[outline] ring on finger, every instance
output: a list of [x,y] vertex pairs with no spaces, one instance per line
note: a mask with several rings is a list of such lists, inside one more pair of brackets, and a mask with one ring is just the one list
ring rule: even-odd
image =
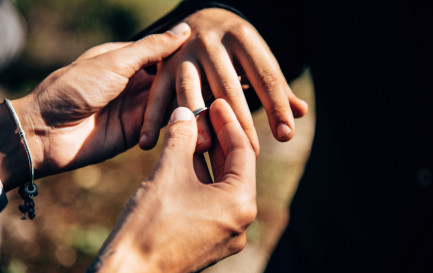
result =
[[240,75],[238,77],[240,83],[243,90],[246,90],[250,88],[251,87],[249,82],[248,78]]
[[202,112],[207,110],[209,108],[205,107],[200,107],[202,108],[199,108],[193,111],[194,116],[196,116],[200,114]]

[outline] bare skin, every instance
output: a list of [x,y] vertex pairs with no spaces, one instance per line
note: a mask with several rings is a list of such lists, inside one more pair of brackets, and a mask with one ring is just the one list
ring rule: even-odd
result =
[[[14,108],[24,129],[33,159],[36,177],[40,177],[84,166],[105,160],[137,144],[148,92],[153,78],[145,73],[143,68],[161,61],[177,50],[190,35],[190,28],[185,24],[181,24],[178,28],[163,34],[149,36],[133,43],[109,43],[88,50],[73,63],[54,72],[43,81],[28,95],[12,102]],[[15,125],[5,105],[0,104],[0,121],[3,128],[10,128],[0,133],[0,174],[6,191],[23,184],[28,178],[27,159],[15,130]]]
[[197,136],[197,122],[189,109],[177,108],[170,119],[161,156],[152,175],[144,181],[125,207],[115,228],[88,272],[195,272],[225,257],[240,251],[246,243],[246,229],[256,216],[255,185],[255,155],[250,142],[229,105],[223,99],[214,101],[210,109],[210,118],[217,137],[210,152],[213,170],[215,177],[215,184],[199,177],[207,177],[202,173],[205,168],[196,168],[197,164],[204,164],[194,156]]
[[[171,102],[174,97],[178,105],[187,107],[193,111],[204,105],[204,100],[212,96],[225,99],[233,109],[242,127],[247,134],[258,156],[259,145],[251,114],[245,99],[239,76],[248,81],[257,93],[268,115],[269,123],[274,136],[278,141],[287,141],[293,137],[295,129],[294,117],[301,117],[307,113],[308,105],[294,95],[286,81],[274,56],[255,28],[241,17],[229,11],[215,8],[211,8],[196,12],[183,20],[191,26],[192,35],[180,50],[169,60],[160,64],[154,83],[150,92],[141,133],[140,146],[145,149],[151,148],[156,142],[163,118],[160,114]],[[210,131],[205,121],[206,117],[198,119],[199,125],[199,132],[206,141],[198,144],[199,150],[205,150],[210,144]],[[176,96],[172,94],[176,90]]]
[[[246,229],[256,216],[255,165],[255,156],[251,143],[230,107],[224,100],[216,100],[209,111],[211,122],[217,137],[213,142],[210,152],[215,183],[211,182],[205,161],[195,153],[198,132],[196,121],[191,111],[186,108],[179,108],[172,115],[168,126],[162,155],[152,175],[145,180],[124,208],[115,228],[87,272],[194,272],[242,249],[246,242]],[[37,175],[41,177],[99,162],[125,150],[137,143],[147,99],[147,89],[153,79],[141,69],[146,66],[160,61],[177,50],[190,35],[190,28],[184,24],[179,28],[163,34],[149,36],[135,43],[112,43],[93,48],[84,54],[72,64],[53,73],[25,97],[11,102],[26,134]],[[11,114],[4,104],[0,104],[0,177],[6,191],[22,185],[28,178],[28,163]]]

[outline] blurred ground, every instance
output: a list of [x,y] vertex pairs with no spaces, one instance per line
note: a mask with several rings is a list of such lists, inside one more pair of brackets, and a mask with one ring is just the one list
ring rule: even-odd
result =
[[[8,193],[9,207],[2,213],[3,227],[3,244],[1,250],[0,271],[12,273],[37,272],[84,272],[112,228],[123,205],[143,178],[150,173],[159,154],[160,142],[154,150],[145,152],[135,148],[106,162],[63,174],[37,180],[41,192],[36,200],[38,217],[33,221],[21,221],[17,207],[21,200],[15,191]],[[103,1],[89,0],[63,1],[41,0],[16,0],[16,4],[25,19],[27,30],[27,41],[23,54],[0,75],[0,98],[5,96],[12,97],[22,96],[52,71],[69,63],[87,48],[103,42],[125,40],[173,7],[178,2],[173,0],[156,1],[146,0],[111,0]],[[313,88],[308,70],[291,85],[295,93],[310,104],[310,113],[296,122],[297,135],[288,143],[279,143],[272,138],[266,115],[262,109],[254,115],[262,152],[257,164],[258,218],[248,230],[249,241],[245,250],[206,270],[207,273],[250,273],[261,272],[288,218],[287,206],[293,195],[310,149],[313,134],[314,112]]]

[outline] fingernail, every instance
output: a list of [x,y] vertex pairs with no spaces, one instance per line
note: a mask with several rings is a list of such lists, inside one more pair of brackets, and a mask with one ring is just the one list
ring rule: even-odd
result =
[[284,123],[282,123],[278,125],[277,130],[277,137],[281,138],[282,137],[286,136],[292,131],[288,125]]
[[189,29],[189,27],[187,23],[183,22],[175,26],[168,31],[177,36],[181,36],[186,33]]
[[205,142],[206,140],[206,139],[202,134],[198,134],[197,141],[197,145],[199,145]]
[[178,108],[174,110],[170,118],[169,123],[170,124],[180,121],[185,121],[192,120],[194,117],[193,113],[188,108],[184,107],[178,107]]
[[143,134],[140,139],[139,142],[141,145],[147,144],[146,143],[148,139],[148,136],[145,134]]

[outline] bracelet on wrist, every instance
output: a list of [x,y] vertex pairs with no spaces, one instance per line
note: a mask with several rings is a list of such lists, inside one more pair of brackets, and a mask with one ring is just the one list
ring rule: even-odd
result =
[[33,163],[30,150],[26,139],[24,131],[21,126],[20,122],[16,113],[12,105],[8,99],[3,99],[12,116],[18,130],[19,136],[24,146],[27,156],[28,160],[30,177],[28,182],[21,186],[18,191],[21,197],[24,201],[24,204],[19,206],[19,210],[21,211],[23,215],[21,219],[26,220],[26,212],[31,220],[36,216],[35,211],[35,204],[33,198],[38,195],[38,190],[36,184],[34,184],[34,172]]

